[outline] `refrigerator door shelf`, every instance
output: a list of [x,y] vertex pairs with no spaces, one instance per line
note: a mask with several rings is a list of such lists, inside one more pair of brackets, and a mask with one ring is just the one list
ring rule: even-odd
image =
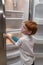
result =
[[38,44],[43,44],[43,36],[36,35],[32,37],[36,40],[35,43]]

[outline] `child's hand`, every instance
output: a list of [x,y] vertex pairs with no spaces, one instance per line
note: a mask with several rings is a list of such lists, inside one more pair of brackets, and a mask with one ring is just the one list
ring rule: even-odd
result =
[[9,38],[9,35],[8,35],[4,33],[3,36],[5,38]]

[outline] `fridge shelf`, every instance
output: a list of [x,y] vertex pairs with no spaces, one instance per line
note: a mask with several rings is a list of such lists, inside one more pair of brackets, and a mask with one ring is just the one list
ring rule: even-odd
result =
[[14,51],[10,53],[7,53],[6,55],[8,60],[9,59],[14,58],[20,56],[20,54],[19,50],[17,51],[14,52]]
[[39,58],[43,58],[43,53],[34,53],[35,57]]
[[11,49],[15,50],[14,51],[18,50],[18,47],[17,47],[11,43],[10,44],[6,44],[6,51],[9,52],[10,50],[13,51]]
[[7,12],[10,13],[24,13],[24,11],[14,10],[5,10],[6,14]]
[[12,11],[9,10],[5,12],[6,17],[9,18],[22,18],[24,16],[24,12],[22,11],[16,11],[10,10]]
[[6,18],[6,20],[23,20],[25,18]]
[[6,28],[11,28],[16,29],[20,29],[23,22],[23,18],[10,18],[6,19]]
[[12,29],[8,28],[7,30],[6,28],[6,33],[18,33],[22,30],[20,29]]

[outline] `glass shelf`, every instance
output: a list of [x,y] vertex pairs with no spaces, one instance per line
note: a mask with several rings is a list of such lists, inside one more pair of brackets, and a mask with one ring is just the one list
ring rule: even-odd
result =
[[7,53],[6,57],[7,55],[7,59],[9,59],[20,56],[20,54],[19,50],[15,52],[14,51],[10,53]]
[[5,10],[6,14],[7,12],[12,13],[24,13],[24,11],[16,10]]
[[43,53],[34,53],[36,58],[43,58]]
[[6,18],[6,20],[23,20],[25,18]]
[[24,19],[22,18],[10,18],[6,19],[6,28],[10,28],[17,29],[21,28],[21,26],[23,22]]
[[6,28],[6,33],[18,33],[22,30],[20,29],[16,29],[8,28],[7,30]]
[[24,11],[23,11],[11,10],[12,11],[8,10],[5,12],[6,17],[9,18],[22,18],[24,14]]

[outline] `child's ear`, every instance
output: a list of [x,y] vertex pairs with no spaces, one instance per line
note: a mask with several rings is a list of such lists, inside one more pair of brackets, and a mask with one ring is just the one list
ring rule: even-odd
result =
[[28,34],[31,34],[32,32],[33,31],[29,31]]

